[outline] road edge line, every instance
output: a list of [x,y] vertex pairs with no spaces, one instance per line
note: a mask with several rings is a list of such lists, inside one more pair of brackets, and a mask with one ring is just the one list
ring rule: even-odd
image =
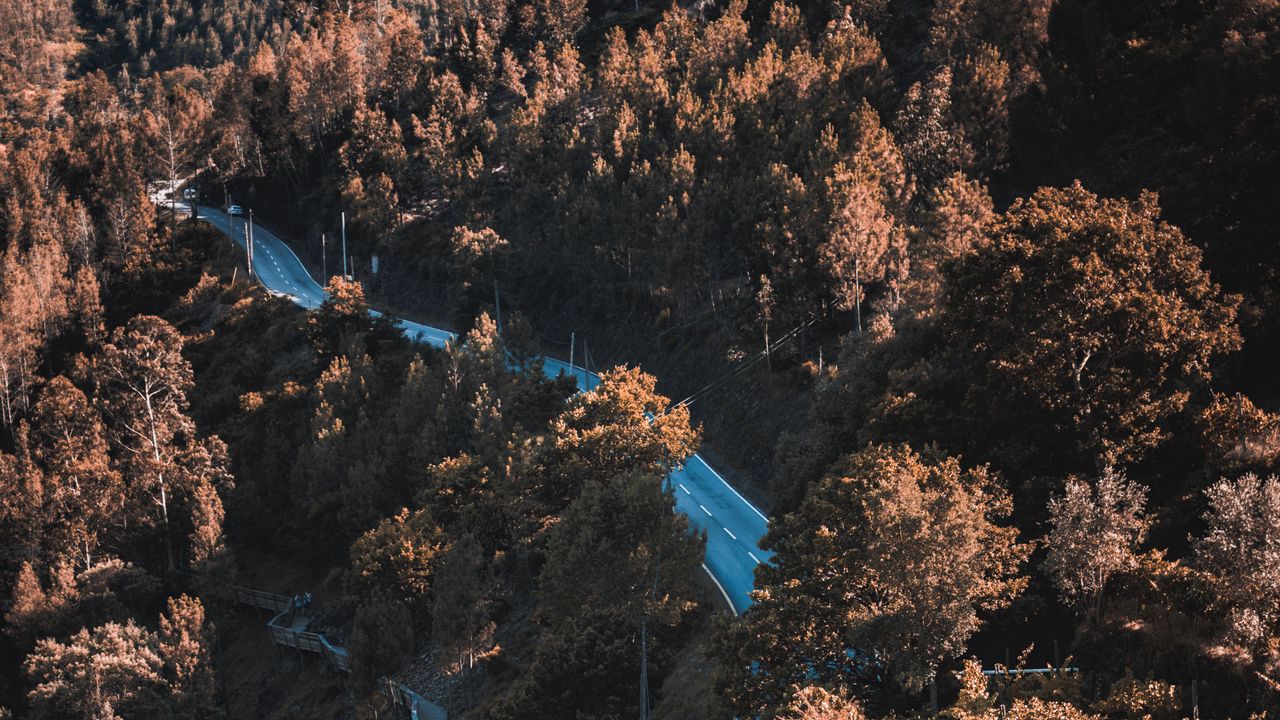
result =
[[709,568],[704,561],[701,566],[719,590],[734,616],[739,616],[740,614],[724,587]]
[[717,472],[703,459],[696,452],[694,456],[709,471],[727,487],[746,505],[762,519],[768,524],[769,518],[765,515],[740,493]]

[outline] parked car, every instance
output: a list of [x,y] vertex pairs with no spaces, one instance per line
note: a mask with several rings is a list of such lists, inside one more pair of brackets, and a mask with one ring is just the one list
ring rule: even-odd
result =
[[227,214],[230,216],[243,216],[243,209],[238,205],[230,205],[227,209]]

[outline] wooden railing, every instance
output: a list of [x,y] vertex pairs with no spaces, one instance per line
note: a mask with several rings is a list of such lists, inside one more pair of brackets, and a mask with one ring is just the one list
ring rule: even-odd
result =
[[423,698],[405,686],[390,679],[384,678],[384,689],[391,698],[395,706],[404,708],[408,710],[412,720],[447,720],[447,713],[443,708]]
[[228,593],[235,602],[277,612],[288,609],[292,606],[292,599],[286,596],[240,586],[229,586]]

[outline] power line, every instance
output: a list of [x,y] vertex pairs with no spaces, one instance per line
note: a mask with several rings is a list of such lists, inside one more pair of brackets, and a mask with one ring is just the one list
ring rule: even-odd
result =
[[740,362],[738,366],[682,400],[672,405],[670,409],[682,406],[687,407],[718,386],[744,373],[750,368],[768,357],[770,353],[796,337],[805,329],[817,322],[818,318],[814,317],[808,322],[797,326],[774,342],[768,351],[760,351],[754,355]]
[[[763,350],[743,360],[733,369],[682,400],[670,406],[668,410],[677,407],[690,405],[720,385],[744,373],[749,369],[768,357],[771,353],[796,337],[804,330],[816,323],[819,318],[813,315],[808,322],[798,325],[771,344],[768,350]],[[528,316],[524,315],[526,326],[538,337],[544,341],[561,347],[571,346],[572,342],[567,342],[547,335],[540,331],[528,320]],[[590,353],[586,340],[583,340],[583,370],[595,367],[598,375],[598,367]],[[508,295],[506,302],[510,314],[521,313],[520,308],[513,303]]]

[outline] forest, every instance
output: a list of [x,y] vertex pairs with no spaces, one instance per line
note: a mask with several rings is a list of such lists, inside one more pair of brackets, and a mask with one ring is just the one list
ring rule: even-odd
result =
[[[1280,224],[1273,209],[1280,156],[1280,0],[0,0],[0,445],[0,718],[404,718],[387,688],[406,686],[463,719],[1066,720],[1280,719]],[[711,539],[679,506],[677,473],[698,453],[723,470],[725,486],[768,513],[749,608],[736,608],[705,561]],[[229,212],[234,204],[282,239],[324,290],[324,304],[309,312],[255,280],[245,252],[191,206]],[[263,615],[236,602],[236,587],[306,598],[310,626],[349,652],[349,675],[272,644]],[[457,332],[444,348],[413,341],[392,315]],[[543,363],[565,356],[600,375],[589,391]]]

